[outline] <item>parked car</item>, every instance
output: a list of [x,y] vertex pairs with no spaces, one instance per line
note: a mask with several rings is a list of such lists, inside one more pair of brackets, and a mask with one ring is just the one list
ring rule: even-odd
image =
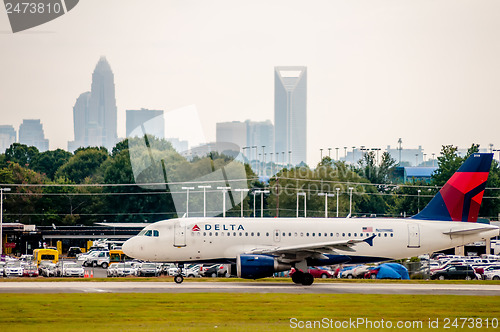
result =
[[203,265],[201,269],[201,273],[203,277],[212,277],[214,278],[221,275],[219,275],[220,264],[215,264],[213,265]]
[[182,270],[182,275],[185,277],[193,278],[198,277],[200,277],[200,269],[201,265],[199,264],[191,264],[193,265],[189,265],[183,269]]
[[158,271],[157,267],[155,263],[142,263],[137,272],[137,275],[146,277],[149,276],[154,276],[154,277],[158,276]]
[[483,278],[485,280],[500,280],[500,266],[496,265],[492,266],[491,266],[484,269]]
[[[311,275],[315,278],[325,278],[323,279],[329,278],[333,278],[333,272],[329,270],[323,268],[315,267],[309,267],[308,269],[308,273],[313,274]],[[290,277],[294,274],[296,270],[293,268],[292,268],[289,274]]]
[[116,264],[111,264],[107,269],[107,277],[116,277],[117,275],[116,271],[117,267],[117,264],[119,263],[114,263]]
[[115,276],[120,277],[133,276],[137,275],[137,270],[133,267],[131,263],[125,262],[127,263],[116,263],[111,265],[117,265],[113,268],[115,268]]
[[81,248],[77,247],[70,247],[67,254],[67,257],[76,258],[79,254],[83,253],[82,252]]
[[22,277],[23,275],[23,270],[19,261],[9,261],[4,267],[4,276],[7,277]]
[[0,262],[0,277],[3,277],[4,275],[4,267],[6,263],[4,262]]
[[450,279],[464,279],[469,280],[474,279],[478,279],[481,277],[477,275],[472,267],[468,265],[452,265],[443,269],[432,271],[430,276],[433,280],[437,279],[441,280]]
[[40,276],[48,277],[52,277],[56,276],[56,264],[55,264],[50,261],[41,261],[38,267]]
[[28,264],[23,267],[23,276],[26,277],[38,277],[39,275],[38,269],[37,268],[35,264]]
[[62,276],[65,277],[82,277],[83,279],[85,271],[83,267],[74,262],[69,263],[63,264],[62,269]]
[[100,266],[105,269],[109,266],[110,260],[110,255],[109,251],[94,251],[88,255],[83,263],[83,266]]

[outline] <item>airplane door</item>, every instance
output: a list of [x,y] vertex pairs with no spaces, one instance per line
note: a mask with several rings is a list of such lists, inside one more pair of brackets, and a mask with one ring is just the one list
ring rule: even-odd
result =
[[274,238],[274,242],[280,242],[280,231],[278,230],[274,230],[273,233]]
[[182,247],[186,246],[186,226],[184,222],[175,222],[174,227],[174,244],[172,244],[176,247]]
[[408,248],[419,248],[420,246],[420,240],[419,225],[417,224],[409,223],[408,226]]

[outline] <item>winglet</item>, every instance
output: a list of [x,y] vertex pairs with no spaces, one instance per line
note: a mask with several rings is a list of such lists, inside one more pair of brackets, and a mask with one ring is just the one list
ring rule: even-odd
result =
[[373,240],[376,236],[377,235],[372,235],[372,236],[365,239],[363,241],[367,243],[371,246],[373,246]]

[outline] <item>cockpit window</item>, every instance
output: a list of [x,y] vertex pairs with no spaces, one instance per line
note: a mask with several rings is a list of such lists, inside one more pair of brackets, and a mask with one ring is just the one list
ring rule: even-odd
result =
[[145,234],[145,236],[147,236],[151,237],[152,235],[152,230],[147,230]]
[[143,236],[146,232],[147,230],[144,229],[141,231],[140,232],[138,235],[139,236]]
[[153,230],[153,236],[155,237],[159,237],[159,231],[157,230]]

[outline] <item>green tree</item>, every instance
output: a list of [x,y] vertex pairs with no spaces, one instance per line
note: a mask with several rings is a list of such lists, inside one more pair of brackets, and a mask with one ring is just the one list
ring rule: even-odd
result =
[[63,165],[59,168],[55,174],[56,177],[63,177],[74,183],[85,183],[87,178],[96,178],[100,175],[97,172],[104,161],[108,160],[109,155],[106,149],[102,147],[97,148],[95,147],[89,147],[87,148],[80,148],[76,150],[74,155]]
[[13,162],[23,166],[29,166],[34,158],[39,154],[39,150],[35,147],[22,144],[18,143],[13,143],[5,152],[5,162]]
[[72,155],[72,154],[68,152],[61,149],[51,150],[43,152],[37,155],[32,159],[32,163],[30,164],[30,168],[42,174],[46,174],[48,178],[54,180],[55,173],[61,166],[68,162]]

